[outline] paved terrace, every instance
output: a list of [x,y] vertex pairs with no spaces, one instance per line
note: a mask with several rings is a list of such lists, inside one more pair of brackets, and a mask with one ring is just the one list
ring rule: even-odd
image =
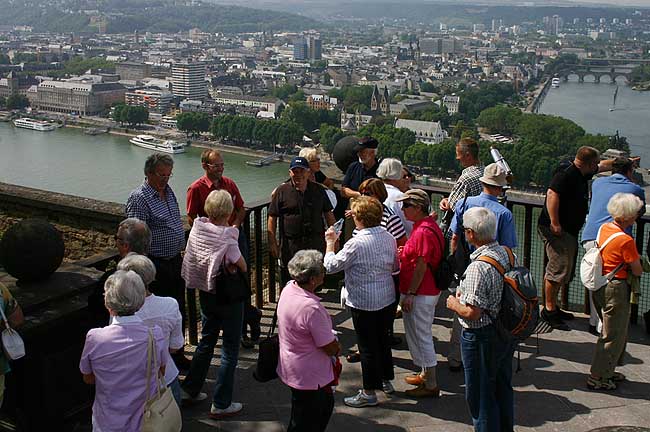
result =
[[[587,332],[588,323],[586,315],[578,315],[570,324],[573,330],[569,332],[556,331],[539,336],[539,353],[534,337],[521,346],[521,370],[514,375],[516,431],[548,431],[581,432],[607,426],[624,425],[650,427],[650,337],[641,325],[631,325],[624,367],[619,368],[629,379],[611,393],[589,391],[585,384],[591,361],[596,337]],[[414,370],[405,341],[393,350],[396,378],[394,382],[396,392],[390,396],[379,395],[380,406],[356,409],[345,406],[342,399],[361,388],[360,363],[349,364],[343,360],[343,374],[335,395],[335,407],[327,431],[422,431],[468,432],[473,430],[464,399],[464,382],[462,373],[449,373],[446,360],[451,320],[445,306],[444,292],[437,306],[438,316],[433,324],[438,356],[438,381],[442,391],[441,399],[407,399],[403,392],[410,387],[402,379]],[[233,400],[244,402],[244,410],[241,415],[225,421],[213,421],[208,416],[210,400],[184,409],[184,431],[255,431],[274,432],[285,431],[290,414],[290,391],[278,379],[268,383],[258,383],[251,377],[257,354],[255,350],[241,349]],[[350,314],[338,304],[337,292],[330,290],[321,293],[324,304],[332,316],[334,326],[342,332],[341,339],[345,352],[356,343]],[[220,353],[219,346],[204,389],[211,397]],[[274,305],[266,305],[263,329],[269,324]],[[397,319],[395,329],[397,334],[403,337],[403,321]],[[514,369],[518,365],[515,352]]]

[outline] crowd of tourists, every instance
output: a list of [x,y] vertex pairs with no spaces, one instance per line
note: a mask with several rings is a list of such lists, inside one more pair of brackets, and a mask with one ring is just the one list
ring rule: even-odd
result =
[[[331,192],[335,183],[320,170],[319,152],[314,149],[305,150],[289,164],[289,179],[274,190],[268,211],[268,251],[279,260],[282,288],[276,310],[279,346],[277,376],[292,390],[288,431],[325,431],[334,409],[334,388],[340,375],[342,347],[329,315],[316,293],[328,274],[343,272],[341,298],[351,316],[357,348],[347,355],[348,362],[360,362],[362,388],[342,400],[345,405],[356,408],[379,405],[379,395],[395,393],[392,347],[400,342],[392,330],[397,316],[403,319],[405,336],[415,373],[404,378],[411,387],[404,395],[415,398],[440,398],[437,375],[438,355],[431,330],[437,313],[445,306],[454,316],[447,359],[450,372],[464,371],[467,408],[476,431],[514,431],[512,361],[516,342],[497,330],[504,282],[502,273],[515,267],[511,250],[518,246],[514,216],[503,201],[510,178],[500,163],[481,165],[477,141],[463,137],[456,146],[456,157],[464,169],[449,194],[434,211],[429,194],[411,186],[412,174],[395,158],[377,159],[378,142],[372,137],[360,138],[355,149],[359,158],[348,167],[338,196]],[[83,381],[96,386],[92,420],[94,431],[139,431],[157,421],[180,421],[179,407],[209,398],[203,390],[220,334],[222,342],[209,416],[216,420],[240,414],[244,404],[233,400],[240,345],[253,346],[260,336],[260,312],[250,305],[248,239],[242,227],[247,211],[236,183],[224,175],[224,160],[218,150],[206,149],[200,157],[205,174],[187,188],[186,209],[191,228],[187,241],[176,195],[168,183],[175,164],[170,156],[152,153],[144,164],[145,181],[129,194],[125,220],[119,225],[115,238],[120,257],[116,271],[107,275],[102,291],[107,325],[88,332],[80,364]],[[581,241],[585,249],[602,246],[602,273],[611,275],[607,284],[592,292],[592,331],[598,335],[592,367],[585,384],[591,389],[612,390],[626,377],[615,370],[625,350],[630,309],[629,297],[644,267],[630,229],[645,208],[643,191],[631,181],[634,160],[601,161],[597,150],[582,146],[573,161],[562,165],[553,177],[537,227],[548,257],[543,284],[545,299],[540,317],[553,329],[567,331],[572,314],[559,308],[557,294],[574,276],[579,231],[587,220]],[[186,289],[198,291],[201,317],[201,338],[191,359],[184,353]],[[438,271],[451,254],[461,276],[455,290],[444,297]],[[175,409],[157,420],[151,407],[167,394]],[[333,211],[342,207],[353,231],[340,228]],[[590,204],[588,182],[595,173],[611,169],[613,176],[596,179]],[[7,315],[18,309],[9,301]]]

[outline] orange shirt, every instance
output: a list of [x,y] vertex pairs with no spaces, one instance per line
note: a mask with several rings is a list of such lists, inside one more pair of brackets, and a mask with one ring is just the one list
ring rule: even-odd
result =
[[[622,262],[629,264],[640,258],[634,239],[630,236],[625,234],[614,239],[600,252],[603,260],[603,275],[612,271]],[[603,225],[600,231],[600,234],[597,240],[598,244],[604,243],[610,236],[616,232],[622,231],[620,227],[614,223],[610,222]],[[625,265],[616,273],[615,278],[624,279],[628,277],[628,266]]]

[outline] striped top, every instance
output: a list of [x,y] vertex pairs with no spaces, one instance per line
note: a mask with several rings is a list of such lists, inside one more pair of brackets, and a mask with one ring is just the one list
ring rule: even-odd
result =
[[395,301],[395,291],[392,273],[398,270],[399,265],[395,238],[382,227],[378,226],[359,230],[356,236],[347,241],[338,253],[329,252],[325,255],[324,262],[325,269],[329,273],[335,273],[344,270],[345,274],[345,286],[348,293],[346,304],[350,307],[366,311],[374,311],[382,309]]
[[[406,236],[406,231],[401,219],[388,207],[384,203],[383,208],[383,213],[381,222],[379,226],[383,227],[397,240],[405,236]],[[359,230],[355,228],[351,236],[356,236]]]

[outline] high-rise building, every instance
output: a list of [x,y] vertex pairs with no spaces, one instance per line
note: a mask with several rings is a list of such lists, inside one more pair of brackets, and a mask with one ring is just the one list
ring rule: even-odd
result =
[[308,53],[308,58],[311,60],[322,60],[322,42],[319,36],[310,35],[307,37]]
[[188,99],[198,100],[202,100],[206,97],[208,93],[207,89],[205,64],[198,62],[185,62],[181,63],[174,63],[171,68],[172,76],[172,92],[175,96]]
[[307,42],[305,38],[302,37],[294,40],[293,49],[293,56],[294,60],[306,60],[308,57],[308,47]]

